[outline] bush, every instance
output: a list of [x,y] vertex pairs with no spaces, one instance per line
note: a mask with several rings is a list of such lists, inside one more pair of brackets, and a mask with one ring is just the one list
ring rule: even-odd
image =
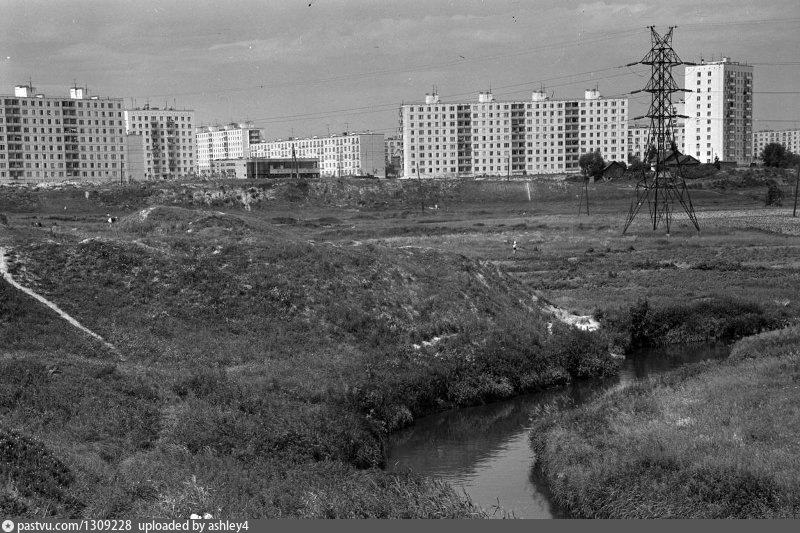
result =
[[765,329],[773,329],[779,325],[777,318],[768,314],[760,305],[731,298],[713,298],[685,304],[673,305],[658,309],[652,308],[647,300],[641,300],[629,309],[628,328],[632,346],[649,346],[713,340],[739,337],[756,333]]
[[774,180],[770,180],[767,185],[766,206],[781,206],[783,198],[783,192],[781,188],[778,183]]

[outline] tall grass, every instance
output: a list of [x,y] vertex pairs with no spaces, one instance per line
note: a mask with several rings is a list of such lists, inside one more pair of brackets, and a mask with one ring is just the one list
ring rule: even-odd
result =
[[229,517],[434,517],[477,516],[481,513],[442,486],[417,478],[382,473],[387,433],[441,408],[492,401],[571,380],[617,371],[599,336],[556,326],[552,336],[547,333],[547,320],[516,281],[491,266],[453,254],[423,249],[394,249],[372,245],[349,247],[310,243],[239,217],[160,207],[143,219],[136,212],[98,238],[69,239],[18,246],[12,266],[19,277],[116,346],[128,361],[113,367],[92,354],[88,339],[69,339],[75,347],[59,364],[47,353],[56,337],[25,340],[25,327],[48,329],[51,319],[10,292],[2,313],[4,331],[14,332],[18,357],[0,360],[7,387],[0,393],[0,422],[36,437],[76,475],[73,490],[85,516],[106,517],[140,513],[146,516],[177,517],[201,511]]
[[797,327],[744,339],[735,346],[733,359],[720,363],[704,363],[608,395],[571,412],[550,416],[536,425],[531,432],[532,443],[556,499],[575,516],[598,518],[795,518],[800,510],[800,413],[794,408],[796,383],[800,380],[800,360],[796,352],[800,331]]

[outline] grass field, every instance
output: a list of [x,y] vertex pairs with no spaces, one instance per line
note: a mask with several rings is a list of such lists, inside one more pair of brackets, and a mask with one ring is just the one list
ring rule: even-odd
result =
[[800,402],[800,330],[797,326],[744,339],[734,346],[730,360],[688,367],[671,375],[607,395],[572,412],[540,420],[532,431],[533,444],[555,498],[577,518],[796,518],[800,513]]
[[[650,229],[643,213],[624,237],[620,231],[633,193],[629,183],[599,183],[590,189],[591,216],[577,216],[577,185],[541,182],[453,182],[431,183],[337,180],[328,182],[188,183],[96,188],[0,189],[0,212],[7,213],[9,227],[0,227],[0,246],[9,247],[10,272],[18,282],[41,293],[113,345],[125,361],[1,281],[0,347],[0,435],[12,460],[1,462],[0,511],[29,516],[130,516],[184,517],[193,512],[211,512],[216,517],[449,517],[486,515],[458,498],[448,486],[416,477],[390,475],[382,472],[386,434],[427,413],[449,407],[490,401],[572,380],[616,372],[610,353],[634,343],[680,342],[750,334],[795,322],[798,312],[797,222],[785,208],[763,208],[763,186],[692,189],[702,232],[677,219],[670,237]],[[544,302],[602,319],[602,333],[585,333],[559,324],[541,308]],[[42,463],[43,481],[26,484],[26,473]],[[106,224],[106,214],[121,217],[118,224]]]

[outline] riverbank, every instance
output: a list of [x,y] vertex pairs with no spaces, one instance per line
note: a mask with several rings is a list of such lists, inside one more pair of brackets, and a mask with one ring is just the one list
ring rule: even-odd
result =
[[796,518],[800,512],[800,412],[797,401],[800,396],[800,326],[744,338],[736,343],[728,360],[693,365],[667,375],[608,394],[575,410],[544,416],[531,429],[531,443],[555,500],[577,518]]
[[[277,225],[259,218],[175,207],[158,207],[132,212],[113,225],[84,214],[55,229],[15,224],[1,236],[8,272],[18,286],[0,280],[0,446],[0,477],[10,480],[0,487],[0,515],[99,518],[142,516],[178,519],[203,511],[222,518],[460,518],[488,515],[457,496],[451,487],[419,476],[384,473],[387,434],[425,414],[446,408],[488,402],[575,379],[614,373],[618,367],[598,335],[548,323],[554,319],[515,280],[490,264],[447,252],[417,248],[400,249],[371,244],[319,242],[293,238]],[[75,320],[68,322],[18,288],[29,288]],[[45,472],[36,484],[27,479],[40,462]]]
[[[344,179],[248,183],[155,183],[144,185],[37,189],[2,188],[0,200],[8,225],[0,226],[0,245],[8,248],[8,270],[16,281],[41,295],[117,348],[125,361],[9,285],[0,283],[0,337],[10,340],[0,348],[0,426],[39,443],[72,474],[68,490],[80,504],[75,513],[92,518],[129,516],[180,517],[207,509],[217,517],[396,517],[483,516],[453,496],[450,488],[382,472],[387,433],[431,412],[501,399],[549,385],[610,372],[608,323],[623,315],[645,295],[653,312],[681,303],[715,301],[724,312],[728,296],[741,297],[782,322],[800,314],[796,233],[800,222],[786,210],[762,208],[761,192],[692,191],[703,229],[700,235],[678,218],[671,237],[652,231],[645,219],[637,220],[623,237],[621,226],[633,193],[632,184],[592,184],[592,217],[574,217],[578,183],[459,181],[423,183]],[[18,485],[25,461],[12,474],[11,488],[0,486],[0,502],[17,502],[32,516],[63,508],[47,482],[27,496]],[[563,316],[592,326],[589,316],[605,321],[600,334],[569,330],[543,309],[545,301],[569,313]]]

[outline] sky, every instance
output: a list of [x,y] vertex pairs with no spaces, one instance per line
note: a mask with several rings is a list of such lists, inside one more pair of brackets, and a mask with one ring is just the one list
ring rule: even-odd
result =
[[[532,91],[543,88],[555,98],[581,98],[585,89],[597,87],[604,97],[622,96],[645,86],[650,68],[637,63],[650,50],[650,25],[662,34],[674,25],[672,46],[681,59],[690,63],[727,57],[754,66],[754,129],[800,129],[800,3],[796,0],[673,0],[669,1],[411,0],[0,0],[0,94],[13,94],[13,86],[31,82],[37,90],[50,96],[67,96],[73,84],[87,88],[91,95],[125,97],[125,105],[194,109],[197,125],[251,121],[271,139],[368,130],[391,135],[397,132],[399,105],[422,101],[435,88],[442,101],[476,101],[479,92],[491,89],[496,100],[529,100]],[[650,101],[646,92],[630,96],[630,116],[643,115]],[[675,67],[672,76],[683,87],[683,67]]]

